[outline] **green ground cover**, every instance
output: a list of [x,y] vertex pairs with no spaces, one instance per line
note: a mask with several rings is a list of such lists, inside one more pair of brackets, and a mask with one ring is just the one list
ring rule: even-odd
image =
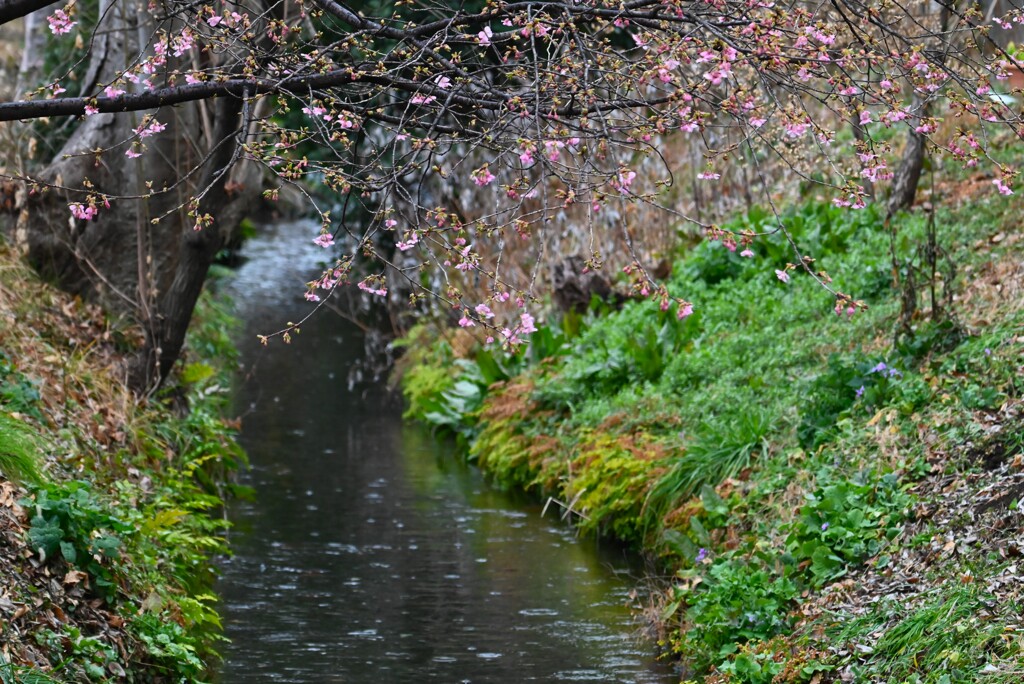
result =
[[[582,532],[616,536],[657,557],[666,575],[658,600],[648,608],[665,650],[679,657],[686,678],[739,682],[802,681],[1019,682],[1024,648],[1020,587],[1011,590],[1020,551],[1022,481],[1020,396],[1024,345],[1024,274],[1016,198],[984,193],[967,204],[897,216],[889,230],[875,208],[853,213],[813,201],[789,210],[783,218],[796,239],[841,290],[868,304],[852,316],[834,314],[832,295],[798,272],[785,284],[773,274],[795,258],[781,235],[756,241],[748,259],[711,240],[677,255],[668,290],[695,303],[695,314],[681,321],[650,302],[628,302],[618,311],[596,304],[587,315],[551,319],[533,338],[530,350],[515,358],[467,343],[464,332],[412,332],[402,380],[410,415],[458,438],[471,458],[500,486],[524,488],[570,507]],[[758,230],[769,224],[767,214],[755,210],[727,227]],[[1008,436],[983,459],[978,446]],[[914,313],[901,319],[910,292],[914,292]],[[940,249],[928,249],[931,225]]]

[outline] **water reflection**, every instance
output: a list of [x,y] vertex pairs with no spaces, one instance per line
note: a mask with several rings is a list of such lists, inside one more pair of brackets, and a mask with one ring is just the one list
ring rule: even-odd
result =
[[494,490],[419,429],[402,423],[399,407],[377,387],[347,390],[347,365],[363,350],[357,331],[332,315],[318,317],[292,346],[266,350],[253,343],[255,332],[266,332],[287,307],[295,309],[306,274],[289,271],[286,227],[259,240],[247,250],[249,259],[233,284],[247,327],[242,346],[248,376],[237,389],[238,411],[245,414],[242,437],[254,467],[245,477],[259,495],[255,503],[238,503],[232,507],[234,559],[226,563],[220,587],[230,645],[224,648],[223,682],[460,682],[668,682],[674,680],[633,637],[635,626],[624,606],[631,583],[611,568],[627,569],[622,557],[575,539],[569,529],[539,516],[539,508]]

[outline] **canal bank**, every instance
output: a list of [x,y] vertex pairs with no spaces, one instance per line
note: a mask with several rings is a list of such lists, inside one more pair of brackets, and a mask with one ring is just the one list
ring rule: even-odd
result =
[[[892,218],[893,244],[877,205],[852,213],[815,200],[789,209],[781,216],[790,236],[835,277],[833,286],[864,299],[859,310],[839,308],[833,295],[804,273],[787,274],[793,251],[769,212],[755,209],[723,226],[727,234],[764,233],[743,255],[714,238],[674,254],[669,294],[695,303],[692,315],[681,317],[651,301],[627,301],[621,308],[597,302],[587,312],[539,318],[527,346],[514,356],[483,339],[502,331],[424,325],[404,339],[403,386],[411,416],[460,441],[467,457],[498,485],[562,503],[585,534],[616,538],[657,559],[668,581],[648,612],[664,646],[678,657],[687,678],[712,682],[926,681],[931,682],[1020,682],[1024,632],[1020,619],[1021,480],[1024,476],[1021,378],[1024,374],[1024,277],[1013,201],[992,193],[966,205]],[[919,259],[929,238],[948,248],[955,272],[922,282]]]
[[212,594],[213,556],[226,552],[219,512],[227,474],[244,460],[222,415],[233,350],[222,333],[231,319],[208,298],[202,299],[190,335],[186,361],[170,390],[140,399],[126,390],[124,368],[139,331],[113,323],[98,309],[48,286],[8,247],[0,241],[0,679],[4,682],[203,681],[220,635],[216,598]]

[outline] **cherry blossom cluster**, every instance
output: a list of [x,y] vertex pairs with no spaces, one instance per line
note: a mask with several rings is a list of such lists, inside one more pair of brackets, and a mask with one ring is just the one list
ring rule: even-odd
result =
[[[1024,134],[1020,108],[1008,96],[1010,75],[1021,66],[986,34],[990,28],[1024,25],[1019,9],[988,19],[973,7],[940,8],[928,2],[779,5],[765,0],[572,0],[488,5],[479,13],[425,0],[354,14],[342,3],[308,0],[279,17],[255,0],[201,4],[154,0],[156,30],[117,77],[82,95],[82,115],[111,111],[124,96],[163,88],[224,86],[221,95],[246,98],[246,118],[236,137],[241,159],[262,165],[279,184],[295,184],[325,207],[358,205],[371,219],[358,229],[331,219],[312,240],[328,252],[346,252],[345,267],[332,266],[305,291],[312,302],[349,280],[370,296],[389,297],[400,278],[414,300],[426,288],[455,313],[461,325],[513,346],[529,337],[536,324],[524,307],[534,299],[539,269],[502,260],[517,253],[540,262],[565,232],[588,236],[583,248],[597,261],[610,257],[633,295],[651,298],[685,318],[694,304],[672,295],[649,275],[644,256],[632,240],[630,223],[637,207],[664,206],[669,220],[689,223],[745,258],[753,258],[753,234],[731,235],[682,210],[677,189],[691,179],[706,192],[736,192],[736,173],[745,170],[764,199],[773,201],[772,167],[819,189],[834,205],[855,210],[889,191],[907,138],[923,139],[928,151],[989,176],[995,193],[1013,194],[1018,172],[991,155],[994,143]],[[836,296],[837,311],[845,314],[858,303],[835,289],[794,244],[793,263],[774,275],[785,284],[801,273],[813,277]],[[146,115],[126,144],[125,156],[142,157],[147,137],[167,133],[160,111]],[[51,34],[63,37],[76,25],[73,2],[48,17]],[[692,149],[701,161],[690,168],[672,167],[673,150]],[[85,203],[70,205],[75,219],[93,220]],[[49,83],[45,97],[60,98],[67,80]],[[597,255],[607,233],[614,236],[614,254]],[[197,229],[213,220],[197,215]]]

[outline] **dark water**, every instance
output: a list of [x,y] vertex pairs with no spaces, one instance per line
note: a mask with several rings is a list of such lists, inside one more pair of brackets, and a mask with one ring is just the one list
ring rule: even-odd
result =
[[286,268],[289,262],[309,263],[318,253],[304,247],[316,230],[304,226],[296,244],[285,225],[247,247],[249,260],[231,286],[247,325],[242,346],[248,377],[238,385],[237,408],[244,416],[242,439],[254,467],[242,478],[258,492],[256,502],[232,505],[234,558],[224,565],[220,586],[227,637],[222,680],[229,684],[272,681],[291,682],[673,682],[666,668],[653,660],[650,644],[637,643],[636,626],[624,604],[635,581],[621,552],[599,549],[595,541],[579,540],[550,513],[542,519],[540,508],[489,488],[477,472],[460,464],[445,446],[401,420],[400,407],[377,385],[349,386],[349,368],[364,348],[357,329],[331,314],[319,316],[290,347],[260,348],[253,335],[271,330],[288,311],[298,316],[302,282],[312,274]]

